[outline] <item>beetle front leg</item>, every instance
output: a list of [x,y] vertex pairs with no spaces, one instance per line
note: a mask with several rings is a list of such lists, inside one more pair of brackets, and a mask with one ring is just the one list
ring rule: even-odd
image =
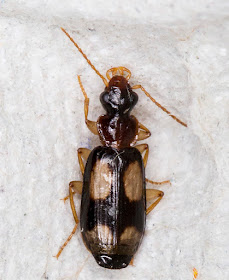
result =
[[92,121],[88,120],[89,103],[89,99],[84,88],[79,75],[78,76],[78,80],[80,87],[85,99],[84,102],[84,110],[85,118],[85,122],[88,128],[93,134],[98,135],[99,135],[97,128],[97,122]]
[[157,205],[160,201],[164,195],[164,192],[163,192],[159,190],[153,189],[146,189],[146,200],[148,201],[154,199],[156,199],[156,201],[151,204],[146,210],[146,214],[149,214]]
[[138,132],[137,141],[140,141],[146,139],[151,136],[151,133],[148,128],[146,128],[143,124],[139,123],[138,124]]

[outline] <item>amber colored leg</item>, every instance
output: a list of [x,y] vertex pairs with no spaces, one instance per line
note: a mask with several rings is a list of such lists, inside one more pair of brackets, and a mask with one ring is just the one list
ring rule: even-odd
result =
[[[146,192],[146,200],[150,200],[156,198],[158,199],[148,207],[146,211],[146,214],[149,214],[160,201],[162,198],[164,194],[162,191],[153,189],[147,189]],[[144,154],[143,161],[144,167],[146,167],[147,162],[148,158],[149,148],[147,144],[141,144],[134,147],[140,151],[141,155],[144,151],[146,151],[145,156]],[[170,184],[171,184],[169,180],[160,182],[155,182],[148,179],[145,179],[146,181],[152,184],[160,185],[169,183]]]
[[170,180],[163,181],[161,182],[157,182],[150,180],[146,178],[145,177],[145,181],[155,185],[169,184],[171,185],[171,184]]
[[73,181],[69,183],[69,187],[73,190],[73,194],[78,193],[78,194],[82,194],[82,192],[83,182],[79,181]]
[[[140,145],[136,145],[135,148],[137,148],[141,154],[145,151],[146,151],[145,156],[144,154],[143,161],[144,167],[146,167],[147,161],[148,160],[149,148],[148,144],[138,144]],[[146,177],[146,182],[148,182],[152,184],[159,185],[166,184],[170,184],[172,183],[168,180],[160,182],[156,182],[148,179]]]
[[75,206],[73,198],[73,192],[71,186],[69,186],[69,190],[70,204],[72,211],[74,219],[77,225],[79,222],[79,221],[78,217],[76,213]]
[[138,136],[137,141],[140,141],[146,139],[151,136],[151,131],[150,133],[149,129],[146,128],[143,124],[139,123],[138,125],[139,129],[138,132]]
[[61,247],[59,251],[55,257],[58,259],[63,250],[71,239],[74,234],[75,234],[78,224],[77,223],[74,227],[74,228],[72,232],[69,236],[65,242]]
[[132,266],[134,266],[134,258],[133,256],[129,264]]
[[[76,213],[75,206],[73,198],[73,194],[72,187],[75,188],[76,191],[80,189],[79,184],[80,183],[82,187],[82,182],[75,182],[71,182],[69,185],[69,193],[70,203],[73,215],[76,225],[75,225],[73,230],[65,242],[61,247],[59,251],[55,257],[58,259],[60,255],[69,242],[76,231],[79,221],[78,217]],[[81,190],[82,192],[82,189]]]
[[165,193],[159,190],[153,189],[147,189],[146,192],[146,199],[147,201],[152,199],[156,199],[156,201],[151,204],[146,210],[146,214],[148,214],[155,208],[162,198],[164,194]]
[[193,280],[197,279],[198,275],[198,272],[196,268],[193,268],[193,278],[194,276]]
[[77,152],[78,152],[78,159],[82,175],[84,174],[84,171],[85,167],[83,162],[83,158],[86,162],[87,160],[87,159],[91,151],[92,150],[90,150],[86,148],[79,148]]
[[[84,171],[85,167],[83,161],[83,160],[87,161],[87,159],[91,151],[92,150],[90,150],[86,148],[79,148],[77,152],[78,152],[78,159],[82,175],[84,174]],[[81,194],[82,192],[82,182],[78,181],[73,181],[69,183],[69,187],[71,187],[74,192],[72,193],[77,193]],[[60,200],[64,200],[64,204],[69,197],[70,196],[67,196]]]
[[[82,192],[83,182],[79,181],[73,181],[69,183],[69,188],[70,186],[73,191],[73,194],[78,193],[78,194],[82,194]],[[67,196],[64,198],[60,200],[64,200],[64,204],[66,201],[69,197],[70,196],[68,196]]]
[[143,158],[143,163],[145,168],[146,167],[147,161],[148,160],[149,148],[148,144],[138,144],[140,145],[136,145],[135,148],[138,149],[141,154],[144,152],[145,152],[145,154]]
[[[67,245],[76,231],[79,221],[78,217],[76,213],[73,197],[73,194],[77,193],[81,194],[82,192],[82,187],[83,183],[79,181],[73,181],[69,183],[69,196],[66,197],[62,200],[66,201],[69,197],[70,199],[70,203],[74,219],[76,223],[76,224],[72,232],[69,236],[65,242],[61,247],[56,257],[58,259],[63,250]],[[78,158],[82,174],[84,174],[84,166],[83,159],[86,161],[91,151],[89,149],[83,148],[79,148],[78,151]]]
[[97,122],[92,121],[88,120],[89,103],[89,99],[84,88],[79,75],[78,76],[78,80],[80,87],[85,99],[84,104],[84,110],[85,118],[85,122],[88,128],[93,134],[98,135],[97,124]]
[[141,85],[136,85],[131,88],[133,89],[141,89],[146,95],[146,96],[150,98],[152,102],[153,102],[160,108],[165,112],[171,117],[179,123],[184,126],[187,127],[187,124],[186,124],[180,120],[175,116],[171,114],[168,110],[156,101]]
[[[73,194],[77,193],[81,194],[82,193],[82,189],[83,183],[79,181],[73,181],[69,183],[69,196],[68,196],[63,199],[65,203],[65,201],[69,198],[70,198],[70,203],[74,219],[76,224],[72,232],[69,236],[65,242],[61,247],[59,251],[56,256],[57,260],[63,250],[67,245],[76,231],[79,221],[78,217],[76,213],[75,206],[73,198]],[[91,151],[89,149],[83,148],[79,148],[78,151],[78,158],[82,174],[84,174],[84,170],[85,166],[84,167],[83,158],[86,162]]]

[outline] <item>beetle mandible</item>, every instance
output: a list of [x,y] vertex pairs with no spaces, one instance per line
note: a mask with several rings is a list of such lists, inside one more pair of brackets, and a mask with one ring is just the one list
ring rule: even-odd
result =
[[[57,259],[76,231],[79,221],[75,208],[73,197],[74,193],[82,194],[80,218],[80,225],[82,237],[85,245],[100,266],[111,269],[120,269],[129,265],[141,242],[145,229],[146,215],[150,213],[163,197],[164,193],[158,189],[145,189],[145,181],[158,185],[169,183],[171,181],[154,182],[145,178],[145,168],[147,163],[149,148],[147,144],[135,145],[137,141],[144,140],[151,135],[150,131],[130,113],[138,100],[138,96],[132,89],[140,89],[160,108],[176,121],[186,127],[188,126],[162,106],[140,85],[130,86],[128,81],[131,76],[131,71],[123,66],[112,68],[106,72],[107,79],[98,71],[78,45],[62,27],[63,32],[67,35],[92,68],[105,84],[105,89],[100,96],[100,101],[105,110],[106,114],[99,117],[97,122],[88,120],[89,99],[78,75],[78,81],[85,99],[84,104],[85,123],[92,133],[99,136],[102,145],[91,150],[84,148],[78,148],[78,158],[84,182],[72,181],[69,185],[69,195],[64,200],[70,199],[70,203],[75,223],[74,229],[56,255]],[[149,199],[155,201],[146,209],[146,203]]]

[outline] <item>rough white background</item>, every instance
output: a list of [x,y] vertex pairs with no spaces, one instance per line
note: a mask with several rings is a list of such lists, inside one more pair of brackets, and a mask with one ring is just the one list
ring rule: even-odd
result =
[[[229,8],[227,0],[215,1],[200,0],[188,1],[176,0],[154,1],[92,1],[47,1],[43,0],[24,1],[1,0],[0,5],[0,131],[1,135],[0,158],[0,206],[1,210],[0,231],[1,246],[0,255],[0,280],[28,280],[47,279],[51,280],[96,279],[191,280],[193,266],[199,271],[198,280],[229,280],[229,128],[229,53]],[[73,228],[74,223],[69,204],[59,200],[68,194],[68,181],[82,179],[77,159],[77,148],[82,147],[92,148],[99,144],[98,138],[90,133],[84,124],[83,97],[77,82],[76,74],[81,74],[85,88],[90,98],[90,119],[95,120],[103,111],[98,99],[104,87],[99,77],[94,73],[61,30],[60,26],[66,27],[100,71],[104,73],[111,67],[122,65],[128,67],[132,72],[131,84],[141,83],[159,102],[188,124],[188,128],[182,127],[159,109],[139,91],[140,100],[133,112],[138,119],[151,130],[152,136],[146,141],[150,146],[149,160],[146,172],[148,178],[159,181],[168,179],[172,180],[172,187],[164,186],[165,198],[147,218],[146,234],[134,261],[134,265],[118,271],[112,271],[99,267],[84,246],[78,230],[58,261],[53,257]],[[80,199],[78,195],[75,200],[79,209]]]

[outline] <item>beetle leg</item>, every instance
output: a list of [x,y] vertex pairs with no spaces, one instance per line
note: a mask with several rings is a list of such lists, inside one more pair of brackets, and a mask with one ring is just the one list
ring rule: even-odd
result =
[[[75,193],[82,194],[82,190],[83,182],[79,181],[73,181],[69,183],[69,187],[71,187],[73,191],[73,196]],[[64,200],[64,204],[66,201],[69,197],[70,196],[68,196],[67,196],[64,198],[60,200]]]
[[146,189],[146,199],[147,201],[152,199],[156,199],[156,201],[151,204],[146,210],[146,214],[149,214],[156,206],[160,201],[162,198],[164,194],[165,193],[159,190],[153,189]]
[[134,258],[133,256],[129,264],[129,265],[134,266]]
[[[77,152],[78,152],[78,159],[82,175],[84,174],[84,168],[85,168],[83,160],[87,161],[87,159],[91,151],[92,150],[90,150],[86,148],[79,148]],[[74,190],[73,194],[76,193],[82,194],[82,182],[78,181],[73,181],[69,183],[69,186]],[[64,202],[70,197],[68,196],[67,196],[60,200],[64,200]]]
[[149,148],[148,144],[138,144],[140,145],[136,145],[135,148],[138,149],[141,154],[145,152],[145,154],[143,158],[143,163],[145,168],[146,167],[147,161],[148,160]]
[[[79,190],[80,192],[80,184],[78,183],[81,183],[81,187],[82,186],[82,182],[74,182],[70,182],[69,187],[69,193],[70,203],[74,219],[76,224],[75,225],[72,232],[71,233],[65,242],[61,247],[59,251],[55,257],[58,259],[60,255],[71,239],[74,234],[75,234],[79,221],[78,217],[76,213],[75,206],[73,198],[73,194],[72,188],[76,189],[77,191]],[[81,193],[82,191],[82,187],[81,188]]]
[[84,110],[85,118],[85,122],[88,128],[93,134],[97,135],[99,134],[97,128],[97,122],[92,121],[88,120],[88,116],[89,106],[89,99],[84,88],[79,75],[78,76],[78,80],[80,87],[85,99],[84,102]]
[[171,117],[179,123],[184,126],[187,127],[187,124],[186,124],[180,120],[174,115],[173,115],[164,107],[153,98],[141,85],[136,85],[131,88],[133,89],[140,89],[144,92],[146,96],[150,98],[152,102],[165,112]]
[[145,139],[151,136],[151,131],[150,133],[149,129],[146,128],[143,124],[139,123],[138,124],[138,128],[139,128],[138,132],[137,141],[140,141]]
[[[145,156],[144,154],[143,161],[144,167],[146,167],[147,161],[148,160],[149,148],[148,144],[140,144],[134,147],[137,148],[141,154],[146,151]],[[146,182],[148,182],[152,184],[158,185],[167,184],[167,183],[171,184],[172,183],[168,180],[160,182],[156,182],[148,179],[146,177]]]
[[91,151],[92,150],[90,150],[86,148],[79,148],[77,152],[78,152],[78,159],[82,175],[84,174],[84,171],[85,167],[83,162],[83,158],[86,162],[87,160],[87,159]]
[[78,217],[76,213],[75,206],[73,198],[73,193],[71,183],[69,185],[69,193],[70,203],[74,219],[77,225],[79,222],[79,221]]
[[171,185],[171,184],[170,180],[163,181],[161,182],[157,182],[150,180],[146,178],[145,177],[145,181],[155,185],[169,184]]
[[77,226],[79,224],[76,224],[72,232],[69,236],[65,242],[61,247],[59,251],[55,257],[58,259],[63,250],[71,239],[75,232],[76,232]]
[[78,194],[82,194],[82,190],[83,182],[79,181],[73,181],[69,183],[69,187],[73,190],[73,194],[78,193]]

